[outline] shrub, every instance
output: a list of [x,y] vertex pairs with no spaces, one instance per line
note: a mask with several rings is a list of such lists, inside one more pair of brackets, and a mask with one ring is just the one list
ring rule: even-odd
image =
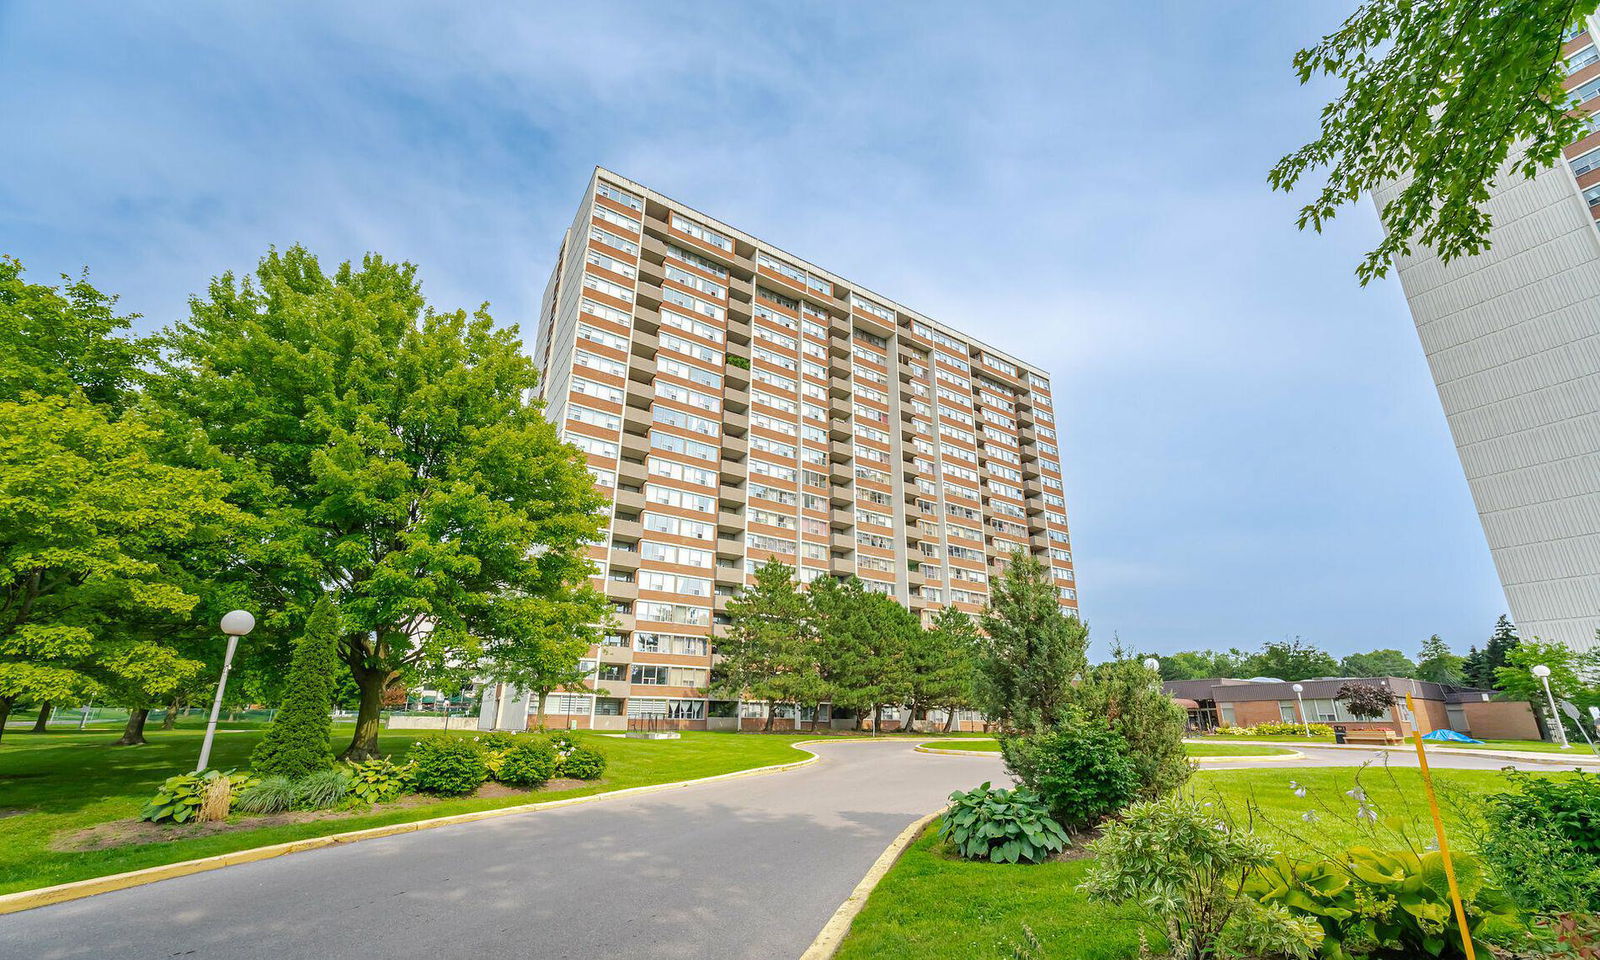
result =
[[1265,722],[1252,727],[1241,727],[1229,726],[1219,727],[1215,732],[1220,735],[1241,737],[1264,736],[1303,736],[1309,728],[1309,735],[1313,737],[1333,737],[1333,731],[1330,725],[1317,723],[1303,724],[1296,722]]
[[587,747],[578,746],[573,748],[564,755],[560,756],[556,776],[582,780],[596,780],[602,776],[607,766],[607,758],[599,752]]
[[543,784],[555,775],[558,763],[556,750],[549,741],[541,739],[530,739],[518,744],[505,752],[497,778],[500,782],[520,786],[536,787]]
[[473,792],[487,779],[488,773],[482,753],[472,741],[460,738],[434,737],[415,742],[409,755],[413,782],[419,791],[446,796],[460,796]]
[[1480,853],[1500,887],[1525,911],[1550,914],[1571,910],[1600,911],[1600,779],[1581,773],[1568,780],[1553,780],[1508,770],[1507,775],[1516,791],[1487,797],[1477,838]]
[[298,794],[296,783],[286,776],[276,775],[262,778],[243,791],[236,801],[237,808],[248,813],[261,814],[272,814],[291,809],[295,804]]
[[1153,682],[1153,676],[1140,660],[1127,656],[1119,649],[1115,660],[1095,666],[1074,693],[1074,701],[1088,717],[1104,717],[1126,742],[1138,781],[1138,791],[1141,798],[1152,799],[1176,790],[1189,780],[1194,768],[1188,759],[1183,743],[1187,728],[1187,713]]
[[1079,711],[1069,710],[1058,728],[1024,737],[1002,737],[1001,748],[1008,770],[1046,802],[1051,818],[1071,830],[1091,826],[1131,802],[1139,786],[1126,741],[1103,721],[1086,719]]
[[484,752],[502,752],[518,744],[519,741],[527,739],[526,735],[508,731],[488,731],[473,738]]
[[338,805],[350,793],[351,778],[344,770],[336,769],[319,770],[295,782],[297,806],[311,810],[324,809]]
[[388,802],[397,798],[408,790],[411,785],[411,765],[398,765],[386,757],[349,764],[347,769],[350,779],[350,795],[358,801],[370,804]]
[[[168,778],[141,811],[140,818],[146,821],[184,823],[194,820],[225,818],[233,796],[248,789],[252,782],[250,775],[208,770],[183,774]],[[202,818],[202,808],[207,806],[209,800],[210,808]]]
[[1047,805],[1034,793],[1023,787],[1014,790],[994,789],[986,782],[973,791],[951,793],[952,804],[942,816],[939,835],[950,840],[964,859],[1010,863],[1036,863],[1068,846],[1070,840],[1064,829],[1049,817]]
[[1211,805],[1174,795],[1132,806],[1087,848],[1094,856],[1080,889],[1090,896],[1114,903],[1139,903],[1151,912],[1176,960],[1207,960],[1229,950],[1300,958],[1312,956],[1322,937],[1316,923],[1292,916],[1280,906],[1266,905],[1241,892],[1242,886],[1272,862],[1268,843],[1231,823]]
[[293,651],[285,698],[266,733],[251,754],[251,768],[259,776],[278,775],[298,779],[330,767],[332,755],[331,740],[331,710],[338,668],[338,614],[330,602],[324,599],[317,602]]
[[[1337,858],[1302,860],[1281,857],[1249,886],[1264,904],[1279,906],[1322,927],[1325,956],[1422,957],[1465,957],[1440,852],[1381,852],[1355,845]],[[1488,882],[1480,860],[1456,851],[1451,858],[1475,951],[1486,958],[1492,954],[1488,941],[1515,934],[1521,929],[1510,901]]]

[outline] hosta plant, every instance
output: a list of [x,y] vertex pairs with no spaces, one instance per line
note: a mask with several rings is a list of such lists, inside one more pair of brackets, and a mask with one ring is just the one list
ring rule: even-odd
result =
[[[1442,856],[1438,851],[1379,851],[1355,845],[1334,858],[1304,860],[1278,856],[1248,887],[1264,904],[1281,906],[1297,916],[1317,921],[1323,932],[1322,956],[1338,960],[1353,956],[1382,958],[1465,957],[1460,929],[1454,913]],[[1458,888],[1464,903],[1468,929],[1478,956],[1490,956],[1490,942],[1518,934],[1517,914],[1508,898],[1488,882],[1479,859],[1457,851],[1452,857]]]
[[[253,779],[247,774],[236,774],[231,771],[206,770],[178,775],[167,779],[141,812],[140,819],[152,822],[185,823],[201,819],[201,811],[209,796],[214,801],[225,790],[230,795],[235,795],[247,789]],[[220,816],[227,816],[224,808]]]
[[951,805],[942,816],[939,835],[952,843],[963,858],[1004,863],[1038,863],[1069,845],[1069,839],[1065,830],[1049,816],[1048,807],[1038,795],[1024,788],[996,789],[986,782],[975,790],[950,794]]
[[350,778],[350,796],[363,803],[373,804],[392,801],[408,791],[411,785],[410,764],[399,765],[386,757],[348,764],[347,771]]

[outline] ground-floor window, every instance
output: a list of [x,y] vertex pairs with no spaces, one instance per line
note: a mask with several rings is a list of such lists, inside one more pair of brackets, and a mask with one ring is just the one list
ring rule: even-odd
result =
[[619,716],[622,712],[622,701],[617,698],[596,697],[594,713],[598,716]]

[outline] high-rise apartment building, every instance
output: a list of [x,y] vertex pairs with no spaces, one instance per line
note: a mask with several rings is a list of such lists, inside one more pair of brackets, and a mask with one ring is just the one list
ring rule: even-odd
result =
[[[1063,609],[1076,612],[1077,600],[1049,378],[1044,371],[612,172],[597,169],[566,235],[542,301],[536,346],[548,416],[587,454],[590,469],[612,503],[608,529],[591,553],[619,626],[589,656],[599,694],[552,697],[556,723],[620,729],[629,717],[665,716],[691,727],[736,725],[737,705],[708,702],[705,690],[727,601],[769,557],[794,567],[802,581],[851,575],[925,615],[947,605],[975,614],[987,599],[990,579],[1013,548],[1029,550],[1053,569]],[[761,716],[762,705],[745,704],[745,716]]]
[[[1600,72],[1595,23],[1585,22],[1571,29],[1565,40],[1569,88],[1590,118],[1588,135],[1565,149],[1566,162],[1528,179],[1503,175],[1486,207],[1494,219],[1488,252],[1446,265],[1423,248],[1395,262],[1513,615],[1522,637],[1536,636],[1581,650],[1594,646],[1600,622],[1600,221]],[[1379,208],[1395,194],[1391,187],[1374,196]]]

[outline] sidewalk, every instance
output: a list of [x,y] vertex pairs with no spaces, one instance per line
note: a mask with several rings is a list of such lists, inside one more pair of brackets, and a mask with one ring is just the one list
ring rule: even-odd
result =
[[[1511,760],[1516,762],[1600,769],[1600,760],[1589,749],[1587,745],[1573,747],[1570,751],[1559,753],[1490,749],[1464,749],[1426,743],[1428,755],[1438,754],[1483,757]],[[1404,744],[1393,746],[1299,742],[1293,741],[1259,741],[1231,738],[1186,739],[1185,742],[1209,744],[1224,743],[1257,746],[1268,746],[1295,749],[1300,748],[1367,751],[1382,753],[1398,751],[1412,753],[1415,747],[1409,740]]]

